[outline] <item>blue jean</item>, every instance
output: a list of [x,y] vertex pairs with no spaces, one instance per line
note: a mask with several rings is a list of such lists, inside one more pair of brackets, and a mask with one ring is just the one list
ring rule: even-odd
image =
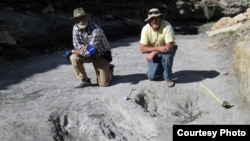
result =
[[148,69],[147,76],[149,80],[157,80],[161,78],[163,75],[163,77],[165,81],[173,79],[172,78],[172,71],[173,61],[177,48],[177,46],[176,46],[168,53],[161,53],[157,55],[153,58],[153,60],[148,63]]

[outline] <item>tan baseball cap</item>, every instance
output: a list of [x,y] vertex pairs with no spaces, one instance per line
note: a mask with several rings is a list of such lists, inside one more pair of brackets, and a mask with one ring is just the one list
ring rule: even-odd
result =
[[148,11],[148,16],[145,20],[145,22],[148,22],[151,18],[161,16],[163,16],[162,12],[161,14],[158,8],[153,8]]

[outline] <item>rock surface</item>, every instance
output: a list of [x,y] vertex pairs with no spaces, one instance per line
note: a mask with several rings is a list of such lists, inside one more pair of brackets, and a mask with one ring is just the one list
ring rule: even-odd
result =
[[[16,42],[0,42],[0,73],[0,127],[0,139],[6,141],[18,140],[23,141],[32,140],[47,141],[51,140],[58,141],[71,141],[84,140],[88,141],[99,140],[141,141],[150,140],[172,140],[172,125],[177,124],[249,124],[249,103],[240,91],[244,88],[238,82],[245,82],[249,79],[238,80],[233,67],[234,57],[234,48],[237,43],[248,38],[249,26],[244,26],[232,32],[221,33],[208,37],[205,32],[211,30],[213,23],[204,24],[198,28],[200,34],[194,35],[177,35],[177,43],[179,47],[174,62],[174,70],[176,86],[168,89],[163,81],[151,82],[146,79],[146,63],[145,56],[139,52],[139,37],[137,33],[144,23],[130,18],[111,21],[118,16],[104,17],[108,22],[101,23],[106,30],[111,43],[115,67],[115,79],[109,87],[97,87],[95,80],[95,74],[91,64],[86,64],[88,75],[92,78],[93,86],[82,89],[73,89],[73,85],[78,82],[74,75],[73,68],[64,55],[65,49],[71,47],[71,23],[67,21],[71,14],[71,9],[69,13],[58,12],[59,3],[51,5],[43,2],[43,8],[36,4],[39,0],[33,2],[24,0],[31,5],[15,4],[14,9],[10,7],[1,7],[0,18],[0,27],[4,37],[12,36]],[[228,101],[233,107],[226,109],[201,86],[202,83],[223,101]],[[234,15],[242,10],[237,9],[237,4],[230,4],[226,1],[221,0],[220,5],[226,6],[229,14]],[[178,1],[180,11],[185,7],[189,4],[183,1]],[[114,11],[109,4],[105,3],[105,10]],[[32,7],[43,11],[43,14],[32,11]],[[112,29],[125,34],[119,35],[112,33]],[[103,21],[99,17],[94,17],[94,21]],[[219,2],[210,0],[208,4]],[[20,7],[26,11],[19,12]],[[8,2],[18,2],[15,0],[9,0]],[[229,7],[235,7],[230,12]],[[121,7],[114,7],[125,11]],[[242,68],[248,67],[242,64]],[[243,75],[239,77],[249,78]],[[120,37],[113,40],[115,36]],[[22,16],[21,20],[17,19]],[[128,36],[132,38],[124,38]]]
[[[89,76],[95,85],[81,89],[74,89],[73,86],[79,81],[75,78],[73,69],[69,61],[65,59],[64,51],[60,51],[38,58],[34,58],[15,64],[15,67],[2,76],[0,85],[2,89],[0,90],[1,107],[0,136],[2,140],[6,141],[21,140],[19,141],[34,140],[39,140],[70,141],[83,140],[87,141],[100,140],[142,141],[149,140],[172,140],[172,126],[175,124],[249,124],[250,119],[249,112],[249,105],[239,93],[239,86],[234,74],[229,50],[215,48],[212,39],[204,34],[197,35],[177,35],[178,50],[175,57],[173,70],[175,76],[176,86],[172,88],[168,88],[164,81],[159,81],[153,82],[146,79],[146,60],[144,55],[139,52],[138,36],[117,41],[111,43],[113,53],[115,68],[114,72],[115,76],[112,84],[108,87],[96,87],[95,76],[91,63],[85,65]],[[218,97],[223,101],[228,101],[233,107],[226,109],[212,96],[201,86],[201,83],[207,87]],[[128,96],[128,100],[124,99]]]

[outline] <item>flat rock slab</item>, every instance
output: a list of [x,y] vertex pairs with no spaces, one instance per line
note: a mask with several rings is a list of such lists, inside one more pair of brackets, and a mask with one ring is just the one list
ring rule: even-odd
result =
[[[178,49],[174,61],[173,70],[176,83],[175,87],[171,88],[167,88],[165,81],[150,81],[146,79],[147,63],[145,55],[140,53],[139,46],[139,37],[128,38],[111,43],[113,54],[114,73],[115,77],[112,83],[109,87],[98,87],[96,84],[96,77],[92,64],[85,64],[88,75],[95,85],[81,89],[74,89],[73,87],[78,81],[75,76],[74,71],[69,61],[64,56],[64,51],[57,52],[37,58],[31,58],[17,63],[3,75],[0,78],[0,127],[0,139],[6,141],[20,140],[18,141],[35,140],[62,140],[66,141],[81,140],[109,140],[113,139],[120,140],[135,140],[139,141],[152,140],[172,140],[172,124],[250,124],[249,104],[245,103],[243,99],[238,92],[238,84],[231,67],[232,62],[228,56],[228,52],[220,50],[214,48],[213,42],[204,34],[199,35],[177,35],[176,40],[178,45]],[[199,84],[201,82],[219,98],[223,101],[227,101],[234,107],[227,109],[225,108]]]

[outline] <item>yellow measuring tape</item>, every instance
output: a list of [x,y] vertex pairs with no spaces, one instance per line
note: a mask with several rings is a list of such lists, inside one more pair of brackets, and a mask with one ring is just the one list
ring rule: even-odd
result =
[[228,105],[230,104],[226,101],[223,101],[219,98],[208,88],[201,82],[198,83],[212,96],[224,107],[227,108],[231,108],[232,106],[233,105]]

